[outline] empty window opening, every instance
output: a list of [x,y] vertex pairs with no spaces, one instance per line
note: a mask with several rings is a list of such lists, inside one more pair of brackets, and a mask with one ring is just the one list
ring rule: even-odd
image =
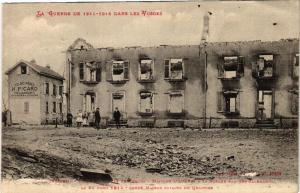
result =
[[83,111],[89,112],[93,112],[95,109],[95,104],[96,98],[95,93],[88,93],[84,95],[83,100]]
[[57,94],[57,90],[56,85],[53,84],[53,95],[56,96]]
[[129,76],[129,62],[127,61],[113,61],[112,68],[112,80],[114,81],[118,81],[127,80]]
[[165,78],[167,79],[178,80],[182,80],[184,77],[184,66],[183,59],[171,59],[169,60],[165,60]]
[[229,79],[239,78],[239,77],[243,76],[244,72],[244,57],[240,56],[227,56],[223,58],[224,60],[224,61],[223,65],[220,65],[219,68],[219,76],[220,78]]
[[26,65],[22,65],[20,66],[21,72],[21,74],[27,74],[27,70],[28,70]]
[[59,105],[59,112],[62,113],[63,111],[62,102],[60,102]]
[[49,95],[49,83],[47,83],[49,82],[45,83],[45,94]]
[[169,94],[169,112],[172,113],[183,113],[184,107],[184,97],[182,91],[171,91]]
[[147,59],[143,59],[145,60],[141,60],[139,66],[140,64],[139,68],[140,66],[139,75],[139,79],[142,80],[152,80],[153,78],[153,68],[154,64],[153,60]]
[[227,114],[239,114],[240,100],[240,93],[237,91],[228,90],[226,91],[222,91],[218,93],[218,112],[224,113]]
[[140,112],[143,113],[153,113],[153,94],[150,92],[141,92],[140,95]]
[[80,80],[84,80],[84,63],[80,63],[79,66],[79,76]]
[[258,76],[263,77],[272,77],[273,75],[274,65],[273,61],[274,59],[273,55],[259,55],[258,64],[257,63],[258,72]]

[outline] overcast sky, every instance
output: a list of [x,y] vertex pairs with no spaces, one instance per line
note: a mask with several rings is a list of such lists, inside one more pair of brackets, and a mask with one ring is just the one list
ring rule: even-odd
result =
[[[4,38],[3,57],[3,71],[21,59],[30,60],[34,58],[42,67],[48,64],[62,75],[65,56],[63,52],[79,37],[84,38],[95,47],[151,46],[164,44],[175,45],[198,44],[201,39],[203,20],[203,16],[207,11],[211,11],[209,30],[209,41],[232,41],[255,40],[278,40],[284,38],[299,38],[299,22],[298,1],[281,1],[223,2],[204,2],[166,3],[108,3],[88,4],[62,3],[10,4],[4,5],[3,16],[3,34]],[[139,12],[143,10],[150,11],[162,11],[162,16],[88,16],[49,17],[47,11],[89,11],[94,12],[135,11]],[[35,17],[36,11],[43,11],[45,16]]]

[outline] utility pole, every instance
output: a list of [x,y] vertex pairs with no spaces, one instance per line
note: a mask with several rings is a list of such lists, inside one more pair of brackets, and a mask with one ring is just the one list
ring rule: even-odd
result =
[[[204,87],[205,92],[204,101],[204,120],[203,127],[206,128],[206,122],[207,114],[206,116],[207,104],[207,92],[208,88],[207,81],[207,56],[208,56],[206,48],[207,44],[207,40],[209,35],[209,15],[213,14],[211,12],[207,12],[204,16],[203,21],[203,30],[202,34],[201,41],[200,45],[204,45],[204,49],[205,59],[204,80],[205,80]],[[201,46],[200,47],[201,49]]]

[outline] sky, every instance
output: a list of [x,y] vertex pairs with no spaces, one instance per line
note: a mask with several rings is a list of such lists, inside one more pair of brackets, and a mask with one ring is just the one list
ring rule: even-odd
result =
[[[32,3],[4,4],[3,9],[3,58],[2,73],[22,59],[29,60],[35,59],[38,64],[44,66],[49,65],[63,76],[66,55],[64,51],[78,38],[82,38],[95,47],[155,46],[160,45],[196,45],[200,43],[203,27],[203,17],[208,11],[212,13],[209,17],[209,42],[218,42],[259,40],[268,41],[299,37],[299,4],[297,0],[290,1],[225,1],[173,2],[122,3],[118,2],[112,3]],[[145,11],[162,13],[158,16],[66,16],[49,16],[48,11],[59,12],[82,12],[108,12],[138,12]],[[43,12],[44,16],[36,17],[38,11]],[[4,88],[6,79],[4,75]]]

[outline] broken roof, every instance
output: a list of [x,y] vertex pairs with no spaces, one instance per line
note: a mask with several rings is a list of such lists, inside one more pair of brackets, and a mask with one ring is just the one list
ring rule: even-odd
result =
[[47,67],[45,67],[38,65],[33,62],[29,62],[24,60],[21,60],[15,64],[12,68],[9,69],[4,73],[8,75],[11,71],[21,64],[24,63],[30,67],[38,73],[38,74],[50,77],[61,80],[64,80],[64,77],[59,74],[51,69]]

